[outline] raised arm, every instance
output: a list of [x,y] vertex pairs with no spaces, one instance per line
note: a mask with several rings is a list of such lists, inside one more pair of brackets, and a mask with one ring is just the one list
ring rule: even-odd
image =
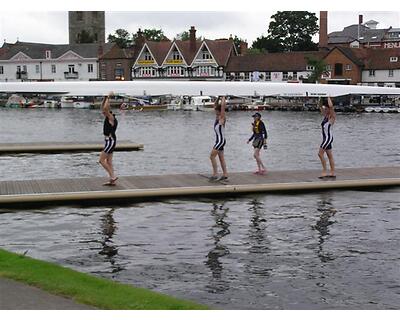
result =
[[329,97],[328,96],[328,101],[329,113],[328,111],[329,121],[333,124],[335,122],[336,118],[336,114],[335,112],[333,103],[331,98]]
[[226,102],[226,98],[224,95],[221,99],[221,108],[220,119],[222,119],[225,123],[225,114]]
[[320,97],[319,96],[318,103],[318,104],[321,114],[324,114],[323,101],[324,100]]
[[110,98],[113,94],[111,91],[107,96],[103,97],[103,99],[102,103],[101,108],[103,115],[107,117],[111,125],[115,124],[114,123],[114,118],[110,111],[110,104],[109,102]]

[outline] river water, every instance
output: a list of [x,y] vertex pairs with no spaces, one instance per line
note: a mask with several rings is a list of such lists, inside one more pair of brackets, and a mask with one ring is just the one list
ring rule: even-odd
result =
[[[27,252],[29,256],[57,263],[85,272],[203,303],[215,308],[228,309],[398,309],[400,305],[400,188],[380,190],[333,191],[296,194],[252,195],[212,199],[204,198],[173,199],[123,205],[89,207],[69,206],[21,210],[0,209],[0,247],[16,252]],[[213,114],[206,112],[126,112],[116,112],[119,120],[118,139],[144,143],[145,149],[140,152],[117,152],[114,157],[116,171],[121,175],[209,172],[208,154],[213,143]],[[334,152],[337,167],[400,166],[400,134],[398,114],[339,114],[335,128]],[[97,110],[34,110],[1,108],[0,113],[0,133],[3,142],[56,141],[101,141],[102,118]],[[269,135],[269,149],[262,155],[269,170],[320,168],[317,152],[320,141],[320,117],[316,112],[263,112]],[[8,155],[0,157],[0,180],[39,179],[44,178],[106,176],[97,163],[97,152],[53,155]],[[250,135],[251,114],[247,112],[228,113],[226,159],[230,171],[247,171],[255,168],[251,147],[245,143]]]

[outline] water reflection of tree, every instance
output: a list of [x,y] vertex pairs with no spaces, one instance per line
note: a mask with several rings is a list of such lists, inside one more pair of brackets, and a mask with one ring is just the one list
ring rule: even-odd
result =
[[116,256],[118,253],[118,247],[114,245],[113,241],[113,237],[117,228],[116,223],[114,219],[113,214],[116,209],[112,208],[106,214],[101,217],[101,229],[103,236],[104,236],[100,242],[103,248],[98,253],[104,256],[106,261],[108,261],[111,265],[111,273],[115,273],[125,269],[116,262]]
[[253,198],[248,204],[249,206],[248,211],[251,212],[251,218],[249,228],[249,240],[250,246],[249,251],[250,255],[249,259],[251,263],[247,266],[248,272],[252,274],[256,274],[262,276],[269,276],[271,271],[272,270],[265,265],[269,262],[266,260],[266,256],[270,251],[270,244],[267,237],[266,230],[266,222],[264,204],[256,198]]
[[326,194],[322,194],[320,199],[317,204],[317,210],[320,214],[319,218],[313,228],[319,232],[318,239],[318,256],[322,262],[327,262],[335,259],[333,256],[325,251],[324,250],[324,243],[329,235],[329,226],[335,222],[330,220],[336,213],[337,211],[332,204],[332,200],[330,196]]
[[223,265],[220,260],[220,258],[229,254],[229,250],[226,246],[221,243],[221,239],[230,233],[229,226],[231,225],[224,220],[227,218],[227,213],[229,212],[229,208],[225,208],[224,204],[218,205],[217,203],[213,203],[211,214],[215,221],[215,223],[212,228],[212,236],[214,240],[214,246],[209,252],[205,264],[208,266],[212,273],[212,282],[208,285],[208,289],[212,292],[222,292],[228,289],[228,283],[224,281],[222,276],[223,270]]

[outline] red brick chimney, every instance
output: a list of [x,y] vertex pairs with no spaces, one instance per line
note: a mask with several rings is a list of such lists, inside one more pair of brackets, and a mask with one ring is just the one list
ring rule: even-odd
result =
[[359,15],[359,25],[362,25],[363,23],[363,15]]
[[190,45],[190,49],[192,52],[196,51],[196,30],[194,26],[191,26],[190,30],[189,31],[190,35],[189,37]]
[[320,26],[319,33],[319,48],[327,48],[328,46],[328,40],[327,21],[327,11],[320,11],[320,17],[319,22]]
[[247,54],[248,48],[248,43],[244,41],[241,41],[240,44],[240,55],[244,55]]
[[141,29],[139,28],[137,33],[137,37],[135,43],[136,47],[140,48],[144,45],[145,41],[145,38]]

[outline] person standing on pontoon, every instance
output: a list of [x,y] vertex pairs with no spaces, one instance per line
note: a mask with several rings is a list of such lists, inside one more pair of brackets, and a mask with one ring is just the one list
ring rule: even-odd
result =
[[[335,173],[335,164],[332,151],[333,135],[333,126],[336,120],[336,115],[334,110],[334,106],[330,97],[327,97],[327,106],[322,103],[322,100],[319,105],[321,113],[324,117],[324,118],[321,124],[322,130],[322,142],[319,149],[318,155],[320,159],[322,166],[322,173],[319,179],[332,178],[336,178]],[[324,156],[326,152],[329,162],[330,166],[330,171],[327,175],[327,163]]]
[[[218,97],[214,105],[216,117],[214,124],[214,131],[216,136],[216,140],[214,145],[210,154],[210,158],[212,166],[213,172],[212,176],[210,177],[210,181],[224,181],[228,180],[228,176],[224,154],[224,147],[226,143],[225,134],[225,128],[226,118],[225,114],[226,102],[226,97]],[[218,167],[216,157],[218,156],[220,163],[222,171],[222,176],[218,178]]]
[[252,144],[254,148],[254,155],[253,155],[256,160],[257,165],[259,169],[253,173],[263,175],[266,173],[266,169],[261,159],[260,152],[263,147],[266,148],[267,137],[267,133],[264,122],[261,119],[261,114],[257,112],[253,115],[254,121],[252,124],[253,134],[247,142],[248,145],[252,140],[253,142]]
[[109,176],[109,181],[103,184],[105,185],[112,186],[116,185],[117,178],[115,175],[113,165],[113,153],[116,146],[116,133],[118,122],[115,116],[110,109],[110,105],[109,100],[113,93],[111,92],[106,96],[104,97],[101,106],[102,113],[105,117],[103,127],[103,132],[105,141],[105,145],[103,150],[100,155],[99,162],[107,172]]

